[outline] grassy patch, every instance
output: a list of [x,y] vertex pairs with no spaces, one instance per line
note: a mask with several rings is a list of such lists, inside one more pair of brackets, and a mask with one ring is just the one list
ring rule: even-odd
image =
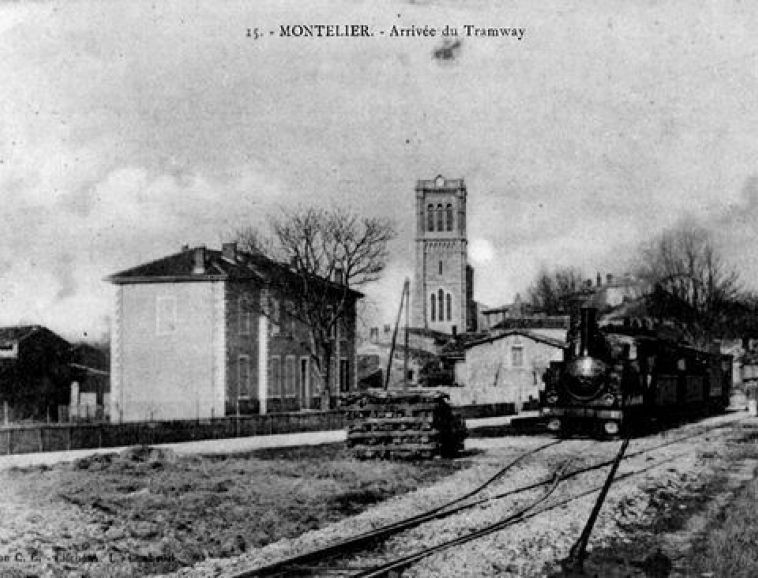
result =
[[131,568],[140,572],[168,572],[209,557],[229,557],[283,538],[289,538],[364,510],[372,504],[432,483],[468,465],[466,460],[437,460],[421,462],[356,461],[340,444],[279,450],[267,450],[237,455],[178,458],[167,452],[134,452],[127,456],[105,455],[51,468],[15,470],[6,474],[18,494],[47,508],[73,508],[89,520],[91,529],[74,532],[69,539],[61,540],[61,530],[51,523],[46,529],[50,538],[65,548],[95,550],[103,557],[116,550],[131,561],[166,556],[163,562]]
[[728,576],[758,576],[758,480],[754,479],[738,491],[731,503],[712,519],[703,535],[697,540],[693,549],[695,554],[690,563],[691,572],[695,575]]

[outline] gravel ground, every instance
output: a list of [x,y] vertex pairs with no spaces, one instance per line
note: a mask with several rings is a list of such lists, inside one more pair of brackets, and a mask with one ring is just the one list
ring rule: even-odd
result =
[[[618,475],[647,468],[643,473],[618,481],[610,492],[596,524],[589,546],[590,555],[610,545],[634,541],[632,529],[652,523],[650,518],[658,511],[651,502],[662,493],[677,494],[702,485],[702,480],[712,474],[714,464],[730,441],[730,428],[707,430],[746,417],[742,413],[712,418],[632,441],[626,454],[642,452],[621,464]],[[545,436],[468,440],[467,451],[475,466],[457,473],[430,487],[386,501],[359,515],[289,540],[282,540],[233,559],[208,560],[192,568],[180,570],[178,576],[227,575],[331,543],[355,533],[366,531],[429,509],[460,495],[488,478],[511,459],[550,440]],[[485,538],[430,556],[405,572],[409,576],[478,576],[501,575],[530,576],[548,575],[558,569],[557,562],[566,556],[573,542],[579,534],[596,498],[594,493]],[[371,567],[392,558],[443,542],[495,522],[538,497],[543,490],[534,490],[503,500],[497,500],[450,517],[428,523],[389,540],[377,551],[365,553],[346,562],[352,569]],[[572,468],[613,458],[620,443],[581,439],[568,441],[546,449],[522,462],[489,490],[491,494],[522,486],[548,476],[557,466],[571,459]],[[564,481],[551,497],[550,502],[562,500],[601,485],[607,473],[607,467]],[[694,432],[705,434],[666,447],[654,448],[660,444]]]

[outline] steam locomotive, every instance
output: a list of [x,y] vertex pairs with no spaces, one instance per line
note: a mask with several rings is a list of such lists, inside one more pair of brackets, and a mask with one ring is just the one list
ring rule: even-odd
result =
[[569,346],[564,355],[564,361],[552,363],[545,376],[546,386],[542,414],[550,431],[567,436],[578,430],[587,430],[598,437],[616,437],[625,430],[644,425],[650,418],[665,418],[723,411],[728,404],[732,379],[732,358],[728,355],[704,351],[657,337],[650,331],[628,328],[600,329],[597,322],[597,309],[587,307],[580,309],[579,322],[569,333]]

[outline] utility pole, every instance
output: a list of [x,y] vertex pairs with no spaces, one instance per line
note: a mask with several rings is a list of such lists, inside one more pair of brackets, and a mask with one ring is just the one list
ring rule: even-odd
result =
[[[387,390],[388,388],[394,353],[397,335],[404,304],[406,297],[409,293],[410,280],[407,277],[404,282],[401,298],[393,334],[384,385],[384,389]],[[407,343],[407,330],[406,332],[406,345]]]

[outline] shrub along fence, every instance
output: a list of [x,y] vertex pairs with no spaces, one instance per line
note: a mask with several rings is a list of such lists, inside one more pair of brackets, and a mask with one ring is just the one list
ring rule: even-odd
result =
[[[337,430],[345,428],[345,417],[341,410],[238,416],[201,420],[161,421],[124,423],[38,424],[0,428],[0,454],[14,454],[166,443],[314,431]],[[468,419],[493,416],[510,415],[515,412],[513,404],[491,404],[485,405],[455,407],[453,411]]]

